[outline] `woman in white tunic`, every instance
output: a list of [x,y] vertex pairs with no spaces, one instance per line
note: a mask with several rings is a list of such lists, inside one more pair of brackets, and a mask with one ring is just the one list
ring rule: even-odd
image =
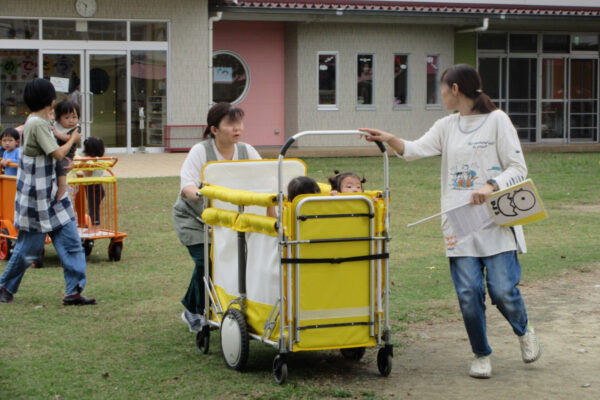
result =
[[[446,210],[465,203],[482,204],[492,192],[509,187],[526,179],[527,170],[517,133],[508,116],[496,107],[482,91],[480,76],[471,66],[460,64],[447,69],[441,76],[441,97],[446,109],[457,112],[438,120],[420,139],[413,141],[404,140],[384,131],[366,128],[361,130],[369,134],[366,140],[385,142],[400,156],[407,160],[441,155],[441,209]],[[493,225],[464,237],[456,237],[447,218],[442,215],[442,227],[450,269],[470,343],[475,357],[471,365],[470,376],[478,378],[490,378],[492,369],[489,356],[492,352],[486,334],[484,269],[488,290],[492,301],[508,321],[519,338],[523,361],[529,363],[537,360],[540,355],[540,349],[533,329],[529,323],[525,306],[518,287],[521,275],[521,268],[517,256],[517,250],[524,250],[524,242],[521,227],[511,228]]]

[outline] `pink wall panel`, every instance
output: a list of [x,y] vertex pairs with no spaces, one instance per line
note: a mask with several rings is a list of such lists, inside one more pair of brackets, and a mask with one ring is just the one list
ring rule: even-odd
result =
[[[282,145],[285,137],[284,132],[284,28],[283,23],[275,22],[220,21],[214,24],[213,50],[230,50],[241,56],[248,65],[250,72],[250,87],[246,97],[238,104],[245,112],[245,131],[243,141],[255,146]],[[275,129],[279,131],[278,135],[274,134]]]

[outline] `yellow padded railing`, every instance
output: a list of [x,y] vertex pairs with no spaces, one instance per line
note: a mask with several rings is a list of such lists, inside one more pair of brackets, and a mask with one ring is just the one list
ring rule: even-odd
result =
[[277,205],[277,195],[273,193],[256,193],[244,190],[232,189],[215,185],[206,185],[200,189],[200,194],[211,199],[215,199],[237,205],[241,205],[248,206],[253,205],[266,207]]

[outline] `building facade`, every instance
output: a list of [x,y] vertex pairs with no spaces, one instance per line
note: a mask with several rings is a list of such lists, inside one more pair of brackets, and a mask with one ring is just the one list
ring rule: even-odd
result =
[[[422,1],[279,0],[274,2],[222,0],[127,1],[103,0],[56,1],[6,0],[0,4],[0,126],[19,125],[28,112],[20,99],[25,82],[37,75],[53,80],[61,97],[75,98],[81,103],[84,134],[100,136],[113,152],[154,151],[188,148],[199,140],[210,101],[233,101],[245,110],[246,141],[260,147],[280,147],[289,136],[304,130],[347,129],[368,126],[389,130],[409,139],[419,138],[436,119],[446,115],[439,96],[439,80],[442,70],[460,61],[477,67],[483,78],[483,89],[511,117],[524,143],[560,143],[599,144],[599,55],[600,9],[593,0],[577,0],[567,8],[554,0],[519,0],[458,2]],[[326,137],[306,137],[297,145],[301,147],[364,147],[366,143],[354,138],[344,142]]]

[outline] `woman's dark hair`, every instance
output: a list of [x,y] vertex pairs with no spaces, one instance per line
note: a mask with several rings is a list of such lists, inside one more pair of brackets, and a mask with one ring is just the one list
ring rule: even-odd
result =
[[354,173],[350,172],[345,172],[341,173],[334,169],[334,176],[327,178],[333,190],[341,192],[341,186],[344,179],[350,176],[357,178],[361,183],[361,187],[366,181],[365,177],[361,178]]
[[310,177],[304,176],[299,176],[294,178],[289,182],[287,190],[288,190],[288,200],[291,201],[297,196],[303,194],[321,193],[320,189],[316,181]]
[[458,64],[445,70],[441,77],[441,82],[446,83],[451,89],[453,84],[457,84],[459,91],[469,98],[475,101],[472,110],[475,110],[483,114],[489,113],[497,109],[495,105],[487,95],[483,93],[481,77],[475,69],[466,64]]
[[54,86],[47,80],[39,78],[35,78],[26,84],[23,97],[25,103],[32,112],[39,111],[52,104],[52,101],[56,99],[56,92]]
[[102,139],[98,137],[90,136],[84,141],[83,146],[83,150],[88,157],[100,157],[104,156],[105,150],[105,146]]
[[0,139],[1,139],[6,136],[11,137],[17,141],[21,140],[20,139],[20,136],[18,131],[16,129],[9,127],[7,128],[5,128],[0,135]]
[[211,107],[207,115],[207,124],[204,132],[203,139],[214,138],[214,135],[211,131],[211,127],[214,126],[217,128],[223,119],[228,118],[233,121],[241,120],[244,116],[244,112],[241,108],[235,107],[231,104],[227,102],[219,102]]
[[70,100],[64,100],[61,101],[56,104],[54,109],[55,115],[55,121],[58,122],[61,116],[69,113],[76,112],[79,119],[80,115],[80,108],[78,104]]

